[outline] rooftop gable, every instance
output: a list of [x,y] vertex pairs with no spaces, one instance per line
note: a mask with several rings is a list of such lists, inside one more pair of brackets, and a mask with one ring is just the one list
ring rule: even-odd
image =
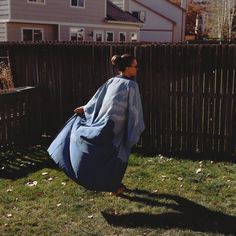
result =
[[115,21],[120,21],[129,23],[133,23],[142,24],[143,22],[138,19],[131,14],[131,13],[124,11],[120,8],[108,0],[107,3],[107,15],[106,20]]
[[185,12],[186,10],[177,4],[174,3],[168,0],[165,0],[165,1],[179,9]]
[[163,18],[175,25],[176,23],[176,22],[160,13],[154,10],[146,5],[142,3],[137,0],[133,0],[133,2],[134,2],[145,8],[154,13],[157,15],[158,15]]

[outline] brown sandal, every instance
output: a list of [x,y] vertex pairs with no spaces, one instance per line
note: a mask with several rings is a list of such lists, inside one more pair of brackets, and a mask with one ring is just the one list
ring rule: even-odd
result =
[[123,193],[126,189],[125,185],[121,184],[119,188],[118,186],[118,188],[115,192],[111,193],[116,196],[118,196]]

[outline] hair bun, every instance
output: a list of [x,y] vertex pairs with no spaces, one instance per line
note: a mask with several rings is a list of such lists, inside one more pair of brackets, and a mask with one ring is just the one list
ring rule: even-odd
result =
[[117,66],[119,62],[121,58],[121,56],[119,55],[114,55],[113,57],[112,55],[111,61],[112,65],[116,66],[116,64]]

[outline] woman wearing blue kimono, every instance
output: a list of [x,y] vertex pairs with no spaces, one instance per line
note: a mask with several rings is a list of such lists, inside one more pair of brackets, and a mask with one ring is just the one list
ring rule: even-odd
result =
[[54,140],[48,149],[48,152],[53,160],[64,170],[67,175],[79,184],[90,190],[112,192],[118,194],[122,193],[125,189],[122,180],[126,170],[131,149],[138,141],[144,129],[143,113],[138,85],[134,79],[137,73],[138,67],[136,58],[127,54],[120,56],[114,55],[111,60],[113,65],[117,66],[119,74],[109,80],[99,88],[95,94],[87,104],[74,110],[75,114],[66,124]]

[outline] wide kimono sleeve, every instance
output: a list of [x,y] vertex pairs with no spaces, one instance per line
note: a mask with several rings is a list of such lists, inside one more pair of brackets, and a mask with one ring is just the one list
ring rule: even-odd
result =
[[145,127],[144,121],[143,118],[143,112],[141,100],[138,85],[135,81],[131,81],[130,84],[129,93],[128,104],[127,121],[128,119],[127,127],[126,142],[126,146],[130,148],[136,144],[139,140],[140,136],[143,131]]
[[104,97],[106,93],[107,87],[107,83],[105,83],[98,89],[94,95],[89,101],[83,108],[84,108],[84,114],[86,118],[87,122],[86,121],[87,125],[93,124],[92,123],[94,119],[101,107]]

